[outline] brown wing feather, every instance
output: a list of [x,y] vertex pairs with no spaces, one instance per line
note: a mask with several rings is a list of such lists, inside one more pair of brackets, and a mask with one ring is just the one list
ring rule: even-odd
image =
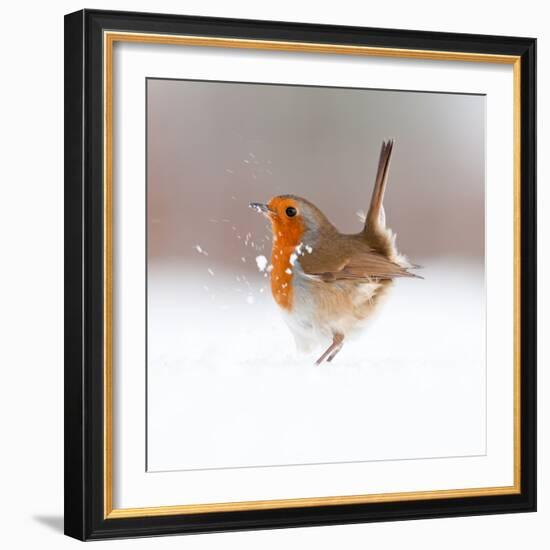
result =
[[392,262],[375,252],[357,255],[350,258],[348,263],[339,271],[333,274],[335,279],[366,279],[391,279],[399,277],[418,277],[414,274],[409,272],[404,268]]
[[326,281],[331,281],[343,279],[392,279],[398,277],[419,277],[391,261],[379,253],[374,251],[358,237],[347,235],[341,235],[337,242],[332,242],[316,247],[311,254],[305,254],[299,258],[300,265],[306,274],[318,277]]

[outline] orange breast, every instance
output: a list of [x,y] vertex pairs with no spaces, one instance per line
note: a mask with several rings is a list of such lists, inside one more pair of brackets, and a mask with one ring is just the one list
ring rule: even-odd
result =
[[272,294],[278,305],[283,308],[289,310],[292,308],[293,297],[292,276],[293,267],[290,262],[291,255],[294,251],[294,247],[284,246],[280,246],[274,243],[272,255],[272,269],[270,278]]
[[296,252],[296,247],[301,243],[304,232],[304,223],[301,215],[290,217],[286,216],[285,211],[290,205],[298,210],[299,206],[292,198],[286,198],[275,197],[269,202],[269,207],[276,214],[271,217],[273,236],[273,245],[271,262],[273,267],[271,273],[271,288],[274,299],[281,308],[291,310],[293,301],[293,290],[292,286],[293,266],[290,261],[292,254]]

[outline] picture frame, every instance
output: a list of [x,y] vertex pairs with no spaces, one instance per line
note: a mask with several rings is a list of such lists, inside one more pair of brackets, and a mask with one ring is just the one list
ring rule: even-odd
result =
[[[83,540],[322,525],[536,511],[536,39],[305,24],[142,13],[84,10],[65,16],[65,534]],[[513,252],[513,264],[507,264],[514,289],[509,298],[514,319],[509,334],[512,395],[507,404],[513,412],[513,426],[509,425],[513,446],[509,460],[513,462],[512,483],[494,486],[465,486],[440,489],[382,491],[366,494],[352,489],[350,493],[294,496],[263,499],[186,503],[184,494],[180,503],[162,505],[144,490],[142,506],[119,507],[114,504],[114,492],[123,485],[114,465],[113,454],[125,455],[123,428],[115,423],[117,394],[113,378],[118,379],[115,357],[120,344],[114,336],[116,292],[114,269],[121,261],[113,236],[117,204],[113,189],[117,167],[122,164],[112,130],[118,116],[114,88],[122,89],[122,68],[113,62],[116,44],[137,44],[141,49],[162,44],[176,48],[207,48],[222,56],[234,51],[302,56],[306,66],[311,56],[332,56],[332,63],[342,59],[382,59],[440,63],[434,71],[445,63],[484,67],[507,66],[510,70],[512,112],[505,113],[513,129],[513,154],[500,159],[513,167],[509,197],[512,208],[502,214],[513,229],[498,241],[507,242]],[[203,470],[202,484],[215,483],[213,475]],[[141,349],[147,346],[146,337],[132,344]],[[134,163],[145,169],[146,153]],[[126,201],[123,208],[131,208],[131,201]],[[171,475],[160,471],[153,476]]]

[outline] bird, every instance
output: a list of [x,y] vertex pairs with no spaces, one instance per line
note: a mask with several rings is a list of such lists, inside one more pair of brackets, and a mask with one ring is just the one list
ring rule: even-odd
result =
[[331,362],[341,350],[346,338],[364,329],[366,322],[379,307],[397,278],[423,278],[409,270],[421,267],[411,263],[397,248],[395,234],[386,225],[386,218],[383,204],[394,143],[393,139],[383,140],[370,203],[362,229],[356,234],[342,234],[318,207],[305,198],[293,194],[275,195],[267,204],[255,202],[248,204],[251,208],[267,217],[271,223],[272,239],[271,263],[269,267],[271,293],[276,303],[284,313],[284,317],[295,339],[298,350],[307,352],[324,341],[332,342],[315,363]]

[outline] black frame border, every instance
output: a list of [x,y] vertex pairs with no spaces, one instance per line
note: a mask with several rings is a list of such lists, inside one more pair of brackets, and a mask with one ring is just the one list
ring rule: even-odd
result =
[[[306,24],[113,11],[83,10],[65,16],[65,384],[65,534],[85,540],[323,525],[536,511],[536,184],[536,39],[524,38]],[[521,456],[521,490],[520,494],[377,503],[339,505],[110,519],[104,519],[103,438],[104,403],[103,376],[103,30],[364,46],[473,53],[513,55],[521,57],[521,208],[521,244],[521,388],[520,392]]]

